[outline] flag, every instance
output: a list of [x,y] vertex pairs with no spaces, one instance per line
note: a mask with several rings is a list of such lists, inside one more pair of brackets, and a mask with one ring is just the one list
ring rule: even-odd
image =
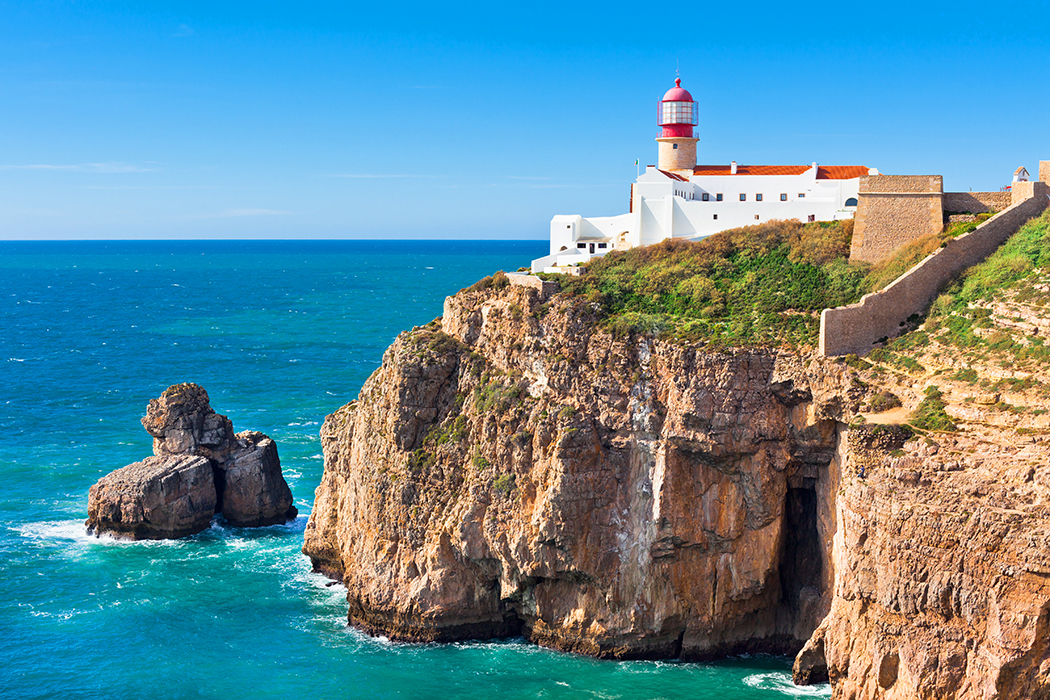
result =
[[635,164],[637,167],[639,164],[639,159],[636,159]]

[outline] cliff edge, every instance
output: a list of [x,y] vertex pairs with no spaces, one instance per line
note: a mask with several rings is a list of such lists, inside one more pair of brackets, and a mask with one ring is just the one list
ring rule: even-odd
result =
[[448,298],[442,318],[398,337],[356,399],[327,418],[321,431],[326,466],[303,542],[315,568],[346,583],[350,624],[396,640],[437,641],[517,635],[549,647],[609,658],[707,658],[748,651],[797,652],[795,678],[798,683],[832,682],[834,698],[1050,698],[1050,458],[1050,385],[1043,383],[1050,279],[1036,279],[1025,289],[984,282],[995,298],[941,297],[926,324],[865,358],[818,358],[810,350],[728,349],[628,330],[603,321],[600,305],[580,295],[558,294],[545,304],[536,292],[495,278]]

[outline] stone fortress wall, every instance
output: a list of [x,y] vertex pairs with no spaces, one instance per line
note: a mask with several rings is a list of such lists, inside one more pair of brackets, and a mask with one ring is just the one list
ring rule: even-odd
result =
[[904,176],[886,175],[861,176],[850,259],[871,262],[883,258],[910,241],[942,230],[944,217],[942,176],[936,175]]
[[[824,310],[821,316],[819,351],[824,356],[868,352],[876,342],[896,336],[908,317],[924,311],[949,280],[963,270],[984,260],[1027,220],[1041,213],[1050,203],[1050,161],[1040,161],[1040,181],[1012,183],[1011,205],[969,233],[953,239],[909,270],[882,291],[866,295],[857,304]],[[933,211],[943,206],[943,198],[933,198],[940,176],[916,176],[912,178],[896,177],[892,182],[874,183],[868,187],[912,188],[913,192],[897,192],[904,197],[885,196],[875,189],[874,205],[867,211],[869,227],[859,245],[864,251],[887,250],[886,254],[903,244],[932,232],[939,232],[943,224],[938,223],[934,231]],[[859,219],[864,201],[864,181],[862,177]],[[905,218],[898,221],[891,219],[894,212]],[[854,249],[858,247],[857,233],[855,228]],[[965,193],[971,195],[1000,193]],[[884,232],[885,241],[878,235]],[[998,197],[987,201],[1001,201]]]
[[976,214],[1002,211],[1012,205],[1012,195],[1010,191],[1002,191],[998,192],[959,192],[945,193],[943,199],[943,209],[945,215],[966,213]]

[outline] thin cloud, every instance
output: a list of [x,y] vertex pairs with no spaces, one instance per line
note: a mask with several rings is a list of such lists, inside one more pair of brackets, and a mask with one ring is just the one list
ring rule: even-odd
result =
[[330,175],[331,177],[342,178],[373,179],[406,178],[435,179],[443,176],[420,174],[389,174],[361,173],[357,174],[353,173],[340,173]]
[[293,212],[269,209],[251,208],[244,209],[228,209],[222,212],[198,215],[186,217],[192,219],[208,219],[231,218],[259,216],[270,216],[289,215]]
[[160,168],[149,167],[114,161],[99,163],[63,164],[52,164],[0,165],[0,170],[28,170],[74,172],[109,174],[153,172]]

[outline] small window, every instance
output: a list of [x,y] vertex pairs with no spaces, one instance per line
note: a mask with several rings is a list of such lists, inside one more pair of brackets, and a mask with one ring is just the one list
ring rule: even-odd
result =
[[709,193],[703,193],[702,196],[702,201],[709,201]]
[[716,220],[718,219],[718,215],[716,214],[714,214],[713,217],[714,220]]
[[846,200],[844,206],[848,207],[852,206],[854,207],[858,206],[858,200],[857,198],[853,198],[851,197]]
[[808,218],[808,222],[815,222],[815,215],[809,215]]
[[584,249],[586,248],[586,244],[584,243],[578,243],[577,246],[578,249]]
[[757,213],[754,217],[755,220],[759,220],[760,218],[760,217]]
[[678,148],[678,144],[676,143],[675,142],[672,146],[673,150],[677,150]]
[[599,249],[606,249],[607,247],[607,243],[599,243],[598,246]]
[[786,193],[782,193],[780,196],[780,201],[787,201],[788,197]]
[[746,194],[742,193],[739,196],[740,201],[746,201]]
[[571,229],[571,225],[567,225],[566,227],[567,229]]
[[716,201],[720,202],[723,201],[723,194],[719,193],[717,193],[716,196]]
[[799,193],[798,196],[798,198],[805,198],[805,193]]
[[757,193],[756,196],[756,201],[763,201],[763,194],[761,193]]

